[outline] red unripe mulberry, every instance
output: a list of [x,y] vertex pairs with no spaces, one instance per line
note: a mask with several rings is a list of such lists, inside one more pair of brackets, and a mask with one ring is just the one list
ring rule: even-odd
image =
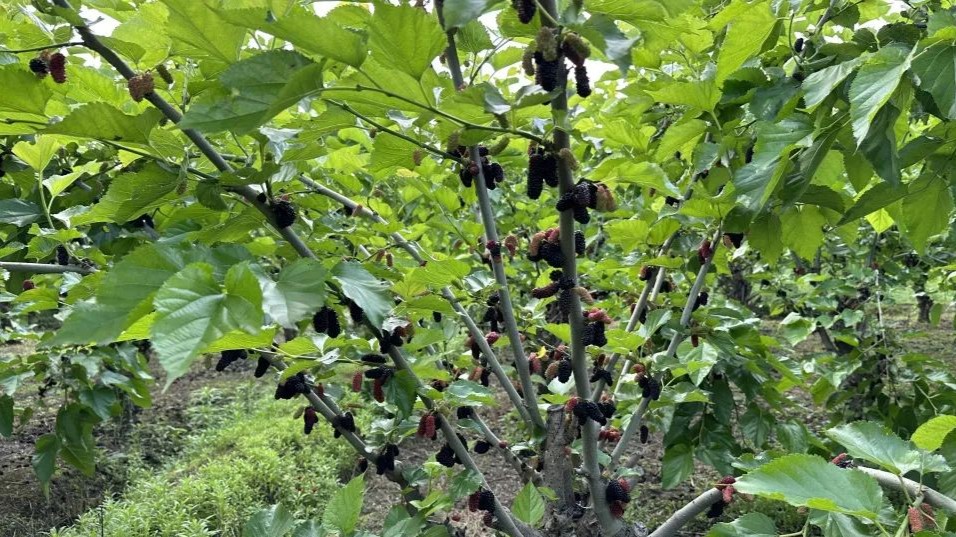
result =
[[923,516],[917,508],[910,507],[907,513],[909,521],[909,525],[911,533],[917,533],[923,530]]
[[363,378],[363,374],[360,370],[354,373],[352,380],[352,390],[355,392],[360,392],[362,388]]
[[700,263],[703,264],[709,260],[713,253],[711,248],[711,244],[709,240],[704,240],[700,246],[698,250],[698,255]]
[[67,79],[66,72],[66,63],[65,56],[61,53],[58,52],[51,55],[47,63],[50,75],[55,82],[59,84],[65,83]]

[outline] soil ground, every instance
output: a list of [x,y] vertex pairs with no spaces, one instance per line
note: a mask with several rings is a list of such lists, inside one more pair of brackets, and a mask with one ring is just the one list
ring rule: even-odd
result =
[[[97,447],[101,454],[94,476],[86,476],[71,467],[62,464],[50,485],[49,500],[45,499],[31,465],[35,442],[38,437],[53,430],[60,391],[53,388],[42,399],[29,385],[22,388],[25,392],[34,391],[30,398],[36,412],[24,426],[15,428],[13,437],[0,439],[0,537],[30,537],[43,535],[51,528],[69,525],[81,514],[97,506],[108,496],[121,494],[127,479],[126,463],[129,453],[134,449],[142,455],[142,462],[158,468],[178,452],[188,431],[184,427],[187,422],[186,413],[191,394],[202,387],[234,385],[248,378],[251,365],[241,364],[221,373],[195,370],[177,380],[166,392],[154,391],[153,406],[147,409],[128,408],[121,417],[100,425],[94,431]],[[0,357],[32,352],[30,345],[0,346]],[[153,375],[160,380],[162,376],[156,363]]]

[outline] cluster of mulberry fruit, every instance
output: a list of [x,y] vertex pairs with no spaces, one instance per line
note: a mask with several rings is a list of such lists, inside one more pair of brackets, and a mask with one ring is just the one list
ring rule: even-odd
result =
[[499,323],[503,321],[503,314],[500,308],[500,297],[498,293],[494,293],[487,299],[486,303],[487,307],[481,321],[489,323],[491,332],[499,332]]
[[381,352],[386,353],[390,351],[392,347],[401,347],[407,341],[411,341],[413,329],[410,324],[394,327],[391,331],[384,331],[378,338]]
[[542,193],[544,185],[552,187],[557,187],[559,182],[558,173],[558,158],[554,153],[546,151],[542,146],[535,147],[533,146],[529,148],[529,155],[527,175],[527,193],[530,199],[538,199]]
[[622,478],[609,481],[605,489],[605,497],[609,505],[612,515],[619,519],[623,515],[625,504],[629,503],[631,499],[630,494],[630,485],[626,479]]
[[[608,341],[605,333],[607,325],[612,321],[605,311],[599,308],[592,308],[591,310],[584,312],[584,316],[586,323],[584,327],[583,342],[584,346],[591,345],[600,347],[607,345]],[[606,382],[610,383],[610,379]]]
[[290,377],[283,382],[277,385],[276,390],[274,395],[275,399],[282,399],[289,400],[300,394],[306,394],[311,391],[306,380],[304,372],[300,372],[295,375]]
[[586,42],[577,34],[573,33],[566,33],[562,41],[562,52],[574,65],[574,71],[576,87],[576,92],[580,97],[585,98],[592,93],[585,65],[585,60],[590,56],[590,48]]
[[[464,161],[459,172],[459,177],[462,183],[466,188],[470,188],[474,179],[479,178],[479,172],[484,178],[486,186],[488,190],[493,190],[497,188],[497,184],[504,180],[504,172],[502,166],[498,163],[490,161],[488,157],[489,153],[489,148],[480,145],[478,149],[480,158],[480,162],[476,163],[469,160]],[[467,155],[467,148],[459,145],[458,152],[463,157]]]
[[377,474],[380,475],[390,471],[394,471],[395,467],[395,459],[399,454],[399,450],[397,446],[393,444],[387,444],[382,448],[375,461]]
[[489,490],[480,489],[469,496],[468,501],[469,510],[473,512],[480,510],[493,513],[495,509],[495,495]]
[[287,195],[284,195],[277,200],[274,200],[271,206],[271,208],[276,224],[279,229],[283,229],[292,226],[296,219],[296,211],[294,206],[289,200]]
[[153,93],[155,88],[153,76],[150,70],[146,72],[130,77],[127,82],[128,92],[135,102],[141,102],[144,98]]
[[723,514],[725,507],[731,503],[735,492],[733,485],[735,482],[735,478],[731,476],[726,476],[718,482],[717,487],[721,492],[721,499],[718,500],[711,505],[706,515],[709,518],[718,518]]
[[551,228],[547,230],[535,233],[532,237],[529,243],[528,254],[528,259],[533,262],[544,260],[550,267],[561,268],[565,260],[560,243],[560,232],[559,228]]
[[931,505],[924,502],[918,507],[909,507],[907,513],[910,530],[911,533],[915,534],[926,529],[931,530],[937,527],[935,514]]
[[602,212],[615,210],[616,204],[613,195],[609,189],[601,183],[596,183],[582,179],[570,190],[562,195],[556,203],[556,209],[560,212],[569,210],[573,211],[575,221],[581,224],[586,224],[590,222],[590,215],[587,209],[594,209]]
[[602,428],[599,432],[598,437],[599,440],[610,442],[616,442],[620,440],[622,433],[617,428],[613,427]]
[[225,350],[221,352],[220,357],[215,367],[217,372],[222,372],[227,367],[234,362],[241,359],[246,359],[248,355],[246,350],[242,349],[235,349],[231,350]]
[[566,410],[570,410],[573,415],[578,418],[580,424],[583,425],[589,420],[595,421],[602,426],[607,425],[607,418],[599,405],[593,401],[588,400],[575,397],[570,400],[566,404]]
[[61,84],[65,83],[67,79],[66,70],[66,58],[61,52],[53,53],[43,52],[36,58],[32,59],[29,63],[30,70],[40,78],[44,78],[48,73],[56,83]]
[[334,433],[334,437],[337,438],[341,436],[342,432],[356,432],[356,428],[353,415],[349,412],[332,418],[331,424],[335,430]]

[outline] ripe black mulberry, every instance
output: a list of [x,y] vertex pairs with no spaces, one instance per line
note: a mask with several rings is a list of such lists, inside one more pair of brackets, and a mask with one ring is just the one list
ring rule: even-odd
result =
[[455,454],[453,450],[447,442],[438,452],[435,456],[436,461],[446,467],[451,468],[455,465],[456,459]]
[[286,200],[278,200],[272,207],[273,214],[275,218],[276,224],[279,229],[283,229],[292,225],[296,219],[296,211],[292,203]]
[[479,494],[478,504],[477,505],[479,510],[483,510],[489,512],[494,512],[495,508],[495,496],[491,491],[487,490],[482,490]]
[[266,358],[260,355],[257,362],[257,366],[254,373],[254,378],[260,378],[265,375],[268,369],[271,364]]
[[55,255],[57,264],[66,266],[70,264],[70,258],[69,253],[66,248],[62,245],[58,245],[55,249]]
[[534,0],[512,0],[512,5],[516,11],[520,22],[524,24],[530,23],[536,12],[537,7]]
[[625,490],[625,489],[618,480],[615,479],[608,482],[605,492],[607,501],[612,502],[617,502],[628,503],[630,500],[629,492]]
[[583,64],[574,68],[576,91],[580,97],[585,98],[591,95],[592,91],[590,85],[586,68]]
[[575,253],[578,255],[584,255],[586,248],[586,242],[584,234],[581,230],[576,230],[574,235],[575,243]]
[[307,435],[311,433],[314,427],[318,421],[317,413],[313,407],[310,406],[305,409],[303,416],[304,424],[304,433]]
[[557,373],[557,377],[560,382],[564,383],[569,381],[572,375],[573,371],[572,364],[570,360],[562,360],[558,362]]
[[221,372],[232,363],[238,360],[247,358],[247,352],[243,349],[236,349],[232,350],[225,350],[221,352],[219,361],[215,367],[216,371]]
[[296,395],[309,393],[310,389],[307,383],[303,372],[300,372],[277,385],[275,393],[275,399],[284,399],[286,400],[294,398]]
[[47,63],[43,59],[39,58],[35,58],[30,60],[29,65],[29,69],[40,78],[45,77],[49,72]]

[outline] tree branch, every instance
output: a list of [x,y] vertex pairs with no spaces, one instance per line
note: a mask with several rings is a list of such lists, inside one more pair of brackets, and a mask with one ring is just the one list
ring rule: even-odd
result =
[[96,272],[96,268],[73,265],[64,265],[37,263],[17,262],[0,262],[0,269],[4,269],[13,272],[26,272],[38,274],[77,273],[87,275]]
[[[603,534],[614,535],[622,529],[622,522],[611,515],[605,495],[605,486],[598,460],[598,423],[588,419],[582,426],[583,469],[586,475],[592,505]],[[574,381],[577,394],[580,398],[589,399],[591,395],[589,376],[589,362],[583,342],[584,323],[580,298],[576,293],[571,293],[571,308],[569,319],[571,336],[570,347]],[[551,101],[554,130],[554,150],[558,152],[571,146],[569,133],[561,128],[562,122],[558,119],[567,114],[567,71],[563,66],[558,69],[557,87],[561,89]],[[560,238],[561,249],[565,260],[562,268],[565,277],[578,280],[574,234],[575,223],[571,211],[562,211],[559,216]],[[563,195],[574,188],[573,172],[567,159],[559,159],[558,169],[559,183],[559,194]],[[555,0],[541,0],[540,21],[542,26],[555,28],[558,15]]]
[[[507,278],[501,258],[492,256],[492,266],[496,281],[505,325],[523,392],[525,406],[534,426],[541,431],[546,428],[537,405],[537,393],[531,378],[529,362],[524,350],[514,314],[514,310]],[[484,176],[483,167],[478,165],[478,177],[474,180],[482,223],[484,227],[486,243],[494,242],[501,245],[496,226],[494,212],[487,189]],[[456,87],[461,88],[464,82],[460,65],[458,61],[457,48],[453,32],[446,32],[447,40],[446,61]],[[481,159],[477,145],[468,148],[471,160],[476,163],[480,163]],[[444,26],[442,8],[440,2],[436,8],[440,23]]]
[[672,537],[676,536],[681,527],[692,520],[701,513],[708,509],[714,502],[722,500],[722,491],[716,488],[711,488],[701,494],[676,512],[655,530],[651,533],[649,537]]
[[956,499],[951,498],[931,488],[924,486],[917,482],[885,471],[871,468],[857,466],[854,469],[874,477],[882,487],[901,491],[905,491],[912,496],[922,494],[925,501],[934,507],[946,510],[952,514],[956,514]]
[[[687,327],[691,318],[697,300],[705,282],[707,273],[713,261],[713,257],[716,253],[722,232],[719,225],[718,229],[714,235],[711,244],[713,245],[711,254],[700,267],[695,280],[689,292],[679,323],[681,329],[675,332],[664,354],[665,359],[674,356],[679,345],[684,339],[684,334],[682,329]],[[632,427],[628,424],[612,455],[612,462],[609,466],[609,471],[614,471],[617,462],[627,447],[637,427]],[[632,416],[631,420],[639,423],[650,402],[645,397]],[[658,374],[657,381],[662,380]],[[633,486],[634,477],[630,480]]]

